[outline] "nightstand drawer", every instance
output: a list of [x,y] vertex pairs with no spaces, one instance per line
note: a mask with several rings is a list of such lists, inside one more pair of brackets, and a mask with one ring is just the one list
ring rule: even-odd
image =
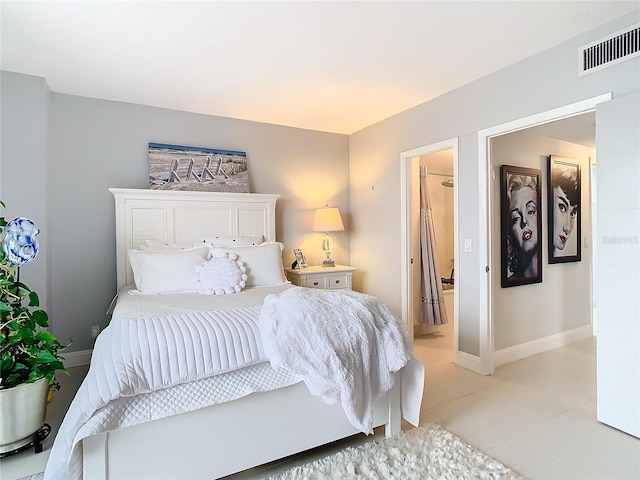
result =
[[342,274],[340,275],[330,275],[327,280],[328,280],[328,289],[350,289],[350,274]]
[[303,287],[319,289],[337,289],[352,290],[352,273],[357,269],[349,266],[337,265],[334,267],[310,266],[306,268],[298,269],[284,268],[288,279],[292,284]]
[[330,287],[328,287],[328,277],[324,276],[316,275],[312,275],[302,279],[302,286],[310,288],[326,289]]

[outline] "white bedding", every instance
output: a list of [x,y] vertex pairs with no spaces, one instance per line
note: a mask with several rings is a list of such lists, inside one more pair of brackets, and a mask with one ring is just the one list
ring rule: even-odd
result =
[[228,295],[204,295],[196,293],[189,293],[153,295],[130,294],[136,288],[132,286],[123,289],[118,293],[116,306],[113,311],[111,323],[123,320],[177,314],[256,306],[262,305],[265,296],[274,293],[279,293],[291,287],[291,283],[276,286],[247,288],[236,294]]
[[[270,328],[289,319],[292,312],[300,312],[308,299],[298,298],[292,303],[278,303],[279,315],[270,309],[267,316],[260,315],[265,297],[274,299],[289,293],[310,290],[288,285],[251,288],[232,295],[169,294],[165,295],[132,295],[126,290],[120,293],[111,324],[98,336],[89,373],[76,395],[56,437],[45,473],[45,479],[80,479],[82,475],[81,439],[94,434],[141,423],[239,398],[248,394],[280,388],[305,380],[312,393],[332,399],[332,392],[342,389],[345,378],[337,378],[338,386],[332,385],[322,391],[317,384],[308,380],[309,368],[318,370],[326,359],[319,355],[320,363],[302,370],[291,364],[280,363],[288,369],[273,368],[268,362],[270,354],[273,366],[279,364],[274,358],[282,358],[282,352],[276,354],[271,340],[265,343],[258,319]],[[365,343],[372,341],[375,347],[358,347],[360,354],[351,357],[369,357],[366,372],[356,374],[351,396],[338,396],[352,425],[368,433],[367,405],[389,389],[399,377],[395,374],[401,369],[412,374],[403,376],[401,383],[403,414],[411,423],[417,423],[422,391],[423,367],[413,359],[407,337],[398,331],[396,321],[384,306],[372,297],[352,292],[315,291],[306,295],[313,299],[332,294],[370,299],[370,304],[350,307],[357,309],[368,308],[374,317],[364,333]],[[344,325],[353,314],[346,308],[333,310],[327,325],[344,333]],[[298,349],[297,354],[313,352],[317,333],[303,330],[302,335],[309,340],[308,348]],[[314,314],[304,309],[305,314],[315,321],[328,316],[319,311]],[[362,362],[344,363],[347,368],[362,369]],[[361,402],[353,400],[363,393],[363,385],[365,392]],[[374,370],[373,382],[366,376]],[[362,320],[361,311],[354,316]],[[342,352],[347,358],[352,351]],[[358,405],[350,410],[350,403]]]
[[112,401],[107,405],[97,410],[91,417],[76,433],[75,442],[94,434],[124,428],[159,419],[238,399],[253,393],[265,392],[289,386],[302,381],[299,377],[282,369],[275,369],[268,363],[264,362],[249,367],[200,380],[135,396],[122,397]]
[[[82,462],[79,442],[87,436],[108,430],[113,423],[125,423],[129,426],[145,422],[155,415],[165,416],[228,401],[255,392],[279,388],[298,382],[295,376],[281,372],[272,375],[261,346],[257,321],[264,295],[285,290],[289,285],[275,287],[262,287],[224,296],[190,294],[180,294],[145,296],[122,292],[113,314],[112,322],[97,339],[89,372],[72,403],[56,437],[45,473],[45,478],[81,478]],[[152,395],[175,399],[162,412],[150,413],[146,407]],[[189,396],[189,391],[201,389],[221,394],[204,400]],[[127,411],[127,419],[114,420],[121,408],[133,403],[137,408]],[[254,366],[252,370],[232,377],[233,370]],[[252,376],[266,372],[269,381],[258,381]],[[224,374],[220,379],[207,381],[210,376]],[[183,404],[184,397],[198,401]]]
[[405,327],[390,312],[384,304],[372,296],[348,290],[320,290],[301,287],[293,287],[283,292],[266,296],[261,312],[259,324],[264,350],[272,365],[300,375],[311,393],[321,397],[329,404],[341,404],[348,419],[354,427],[366,434],[373,433],[373,403],[400,381],[403,418],[418,427],[424,379],[424,367],[412,355],[412,345]]

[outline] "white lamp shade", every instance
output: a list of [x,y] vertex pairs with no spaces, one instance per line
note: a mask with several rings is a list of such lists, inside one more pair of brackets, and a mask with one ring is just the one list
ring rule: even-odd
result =
[[338,207],[324,207],[316,210],[312,230],[319,232],[324,232],[343,231],[344,227]]

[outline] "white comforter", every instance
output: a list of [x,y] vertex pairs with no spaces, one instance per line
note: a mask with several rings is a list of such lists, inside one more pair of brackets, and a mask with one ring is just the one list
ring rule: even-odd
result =
[[[400,371],[403,417],[417,426],[424,376],[423,366],[413,358],[407,334],[385,306],[372,297],[354,292],[329,292],[287,286],[268,296],[263,307],[261,296],[252,307],[228,308],[206,313],[195,312],[192,300],[187,299],[163,315],[167,308],[145,298],[136,301],[137,315],[127,316],[114,311],[114,321],[97,338],[89,373],[77,393],[57,435],[45,472],[45,479],[78,479],[82,477],[81,439],[99,431],[94,428],[95,412],[116,400],[200,380],[215,375],[267,361],[292,370],[285,383],[290,385],[304,374],[310,391],[332,402],[340,401],[352,423],[363,432],[370,432],[371,404],[394,384]],[[175,298],[160,300],[175,305]],[[292,342],[288,348],[285,341],[287,336]],[[131,319],[142,313],[143,319]],[[333,355],[328,348],[337,349]]]
[[81,478],[82,466],[78,432],[97,410],[115,399],[153,391],[201,379],[266,361],[256,322],[261,306],[238,309],[121,321],[113,323],[100,334],[94,347],[90,370],[74,399],[56,437],[45,473],[45,479],[64,479]]
[[412,345],[404,325],[399,323],[384,304],[372,296],[352,291],[317,290],[299,287],[294,287],[283,292],[266,296],[259,322],[265,351],[273,366],[282,367],[302,377],[312,394],[321,396],[329,404],[340,402],[353,426],[368,434],[373,433],[373,403],[383,394],[392,388],[397,378],[396,373],[401,371],[401,396],[403,417],[413,424],[418,426],[424,379],[424,367],[412,356]]

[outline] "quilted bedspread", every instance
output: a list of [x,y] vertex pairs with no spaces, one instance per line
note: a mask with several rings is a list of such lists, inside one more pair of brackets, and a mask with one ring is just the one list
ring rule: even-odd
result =
[[[83,427],[99,409],[116,399],[154,391],[199,380],[259,363],[267,360],[262,347],[257,321],[261,306],[243,308],[124,321],[110,324],[99,336],[94,347],[90,370],[78,391],[57,434],[45,472],[45,479],[73,479],[82,477],[82,462],[79,442],[90,433]],[[82,430],[83,436],[77,434]]]

